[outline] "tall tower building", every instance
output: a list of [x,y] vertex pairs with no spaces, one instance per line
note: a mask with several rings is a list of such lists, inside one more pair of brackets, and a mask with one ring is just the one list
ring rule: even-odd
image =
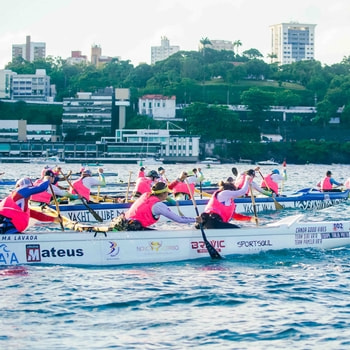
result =
[[30,36],[26,36],[26,43],[24,44],[13,44],[12,47],[12,60],[17,57],[21,57],[25,60],[31,62],[36,61],[34,60],[45,58],[46,56],[46,43],[42,42],[31,42],[31,38]]
[[100,46],[93,44],[91,48],[91,63],[96,66],[97,66],[100,58],[102,54],[102,50]]
[[170,46],[170,42],[167,37],[163,36],[162,38],[161,36],[161,46],[152,46],[151,49],[151,64],[153,64],[159,61],[165,60],[167,58],[180,50],[180,46]]
[[272,62],[276,62],[282,65],[304,60],[314,60],[315,44],[315,28],[316,24],[303,24],[295,22],[291,22],[289,23],[283,23],[270,26],[271,32],[271,55],[277,57],[272,57]]

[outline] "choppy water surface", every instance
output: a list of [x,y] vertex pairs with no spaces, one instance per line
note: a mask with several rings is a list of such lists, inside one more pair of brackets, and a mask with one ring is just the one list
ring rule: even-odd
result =
[[[350,248],[330,251],[304,250],[287,250],[248,256],[232,256],[220,261],[212,261],[208,258],[191,262],[126,266],[114,268],[86,268],[51,266],[28,267],[17,272],[0,270],[1,314],[0,349],[234,349],[350,349]],[[284,191],[291,191],[314,186],[327,170],[332,170],[335,180],[344,181],[350,174],[350,167],[342,165],[325,166],[319,165],[298,166],[288,165],[288,180],[284,185]],[[310,220],[350,219],[349,202],[338,206],[307,214]],[[231,164],[204,169],[206,177],[215,181],[230,175]],[[119,176],[112,181],[128,180],[129,171],[137,172],[137,165],[123,166],[105,166],[105,171],[118,171]],[[34,175],[22,165],[2,164],[0,171],[6,171],[5,176],[11,173]],[[181,170],[190,170],[189,166],[174,165],[166,167],[169,180],[175,178]],[[260,220],[269,221],[295,213],[284,211],[263,215]],[[74,170],[79,166],[66,164],[65,168]],[[271,167],[262,167],[263,174],[267,174]],[[242,165],[237,165],[239,170],[246,170]]]

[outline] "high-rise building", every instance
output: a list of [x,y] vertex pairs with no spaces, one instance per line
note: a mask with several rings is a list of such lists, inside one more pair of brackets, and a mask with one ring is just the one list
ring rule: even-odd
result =
[[315,52],[315,28],[316,24],[303,24],[295,22],[288,23],[283,23],[270,26],[271,32],[271,62],[276,62],[282,65],[304,60],[313,60]]
[[13,44],[12,47],[12,60],[17,57],[22,57],[24,60],[32,62],[38,59],[41,59],[46,57],[46,43],[42,42],[31,42],[31,38],[30,36],[26,36],[26,43],[24,44]]
[[158,62],[156,61],[160,61],[164,60],[173,54],[181,50],[179,46],[170,46],[170,42],[167,37],[163,36],[165,37],[161,37],[161,46],[152,46],[151,49],[151,64]]
[[91,63],[96,66],[97,66],[100,58],[102,54],[102,50],[101,46],[94,44],[91,48]]

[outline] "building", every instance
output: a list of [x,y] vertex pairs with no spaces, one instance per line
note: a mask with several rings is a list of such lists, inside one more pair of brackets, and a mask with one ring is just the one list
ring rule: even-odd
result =
[[12,47],[12,60],[16,58],[17,57],[22,57],[24,60],[32,62],[38,59],[44,59],[46,56],[46,44],[43,42],[31,42],[31,38],[30,36],[26,36],[26,43],[24,44],[13,44]]
[[17,100],[36,101],[53,101],[55,96],[52,95],[52,91],[50,83],[50,77],[46,73],[46,69],[37,69],[35,74],[14,74],[12,77],[12,92],[11,99]]
[[57,125],[45,124],[28,124],[26,120],[1,120],[0,133],[0,140],[3,141],[46,141],[55,142],[60,141],[60,137],[58,127]]
[[316,24],[302,24],[295,22],[288,23],[283,23],[270,26],[271,32],[271,53],[277,57],[272,57],[272,63],[276,62],[282,65],[304,60],[313,60],[315,52],[315,28]]
[[17,74],[17,73],[10,71],[12,70],[7,70],[3,69],[5,70],[0,70],[0,99],[9,99],[11,98],[12,88],[12,82],[13,76]]
[[[106,56],[102,56],[102,48],[98,45],[94,44],[91,48],[91,63],[97,67],[99,67],[103,65],[112,61],[113,57]],[[115,58],[119,59],[121,58],[117,57]]]
[[146,115],[151,117],[155,119],[171,119],[175,118],[176,114],[176,96],[169,97],[157,94],[150,94],[142,96],[139,100],[139,115]]
[[200,136],[193,135],[187,136],[174,135],[169,132],[174,131],[180,132],[185,130],[178,128],[172,130],[168,129],[116,129],[114,137],[101,138],[101,145],[104,145],[105,149],[104,157],[117,159],[131,161],[137,161],[149,158],[159,158],[165,162],[194,162],[198,161],[199,154],[200,150],[199,146],[200,140]]
[[71,53],[71,57],[67,58],[67,63],[72,64],[72,65],[75,64],[87,63],[87,57],[86,55],[82,55],[81,51],[72,51]]
[[[210,44],[206,44],[205,47],[219,51],[223,50],[230,51],[234,51],[234,45],[232,41],[222,40],[210,40]],[[204,47],[204,46],[201,42],[199,45],[199,51],[201,51]]]
[[151,64],[154,64],[159,61],[165,60],[165,59],[179,51],[180,51],[180,47],[178,46],[170,46],[170,42],[167,37],[163,36],[162,38],[161,36],[161,46],[152,46],[151,49]]
[[74,132],[79,135],[93,135],[100,134],[103,136],[111,135],[112,107],[112,100],[113,88],[106,88],[95,93],[89,92],[78,92],[76,98],[63,98],[63,106],[62,127],[64,136],[65,134]]

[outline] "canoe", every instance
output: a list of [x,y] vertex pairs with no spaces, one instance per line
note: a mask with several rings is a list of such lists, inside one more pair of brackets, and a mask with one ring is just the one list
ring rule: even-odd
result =
[[[117,231],[97,232],[98,228],[91,232],[61,231],[56,230],[7,235],[1,235],[0,254],[0,265],[7,266],[13,265],[42,264],[89,266],[111,266],[127,264],[159,263],[190,260],[202,258],[210,259],[200,231],[189,225],[182,226],[179,230],[125,231]],[[350,221],[323,221],[317,222],[303,221],[303,215],[296,215],[259,227],[254,226],[235,229],[217,229],[205,230],[208,241],[223,257],[236,254],[255,254],[272,250],[313,248],[318,249],[330,249],[344,247],[350,245]]]
[[[347,200],[349,196],[349,190],[338,192],[325,192],[315,191],[311,189],[303,189],[295,193],[285,197],[276,197],[277,202],[282,205],[284,209],[313,210],[318,210],[339,204]],[[122,203],[102,202],[97,204],[88,204],[92,209],[98,213],[101,218],[105,221],[111,220],[127,210],[131,205],[131,203]],[[60,209],[63,215],[74,221],[85,222],[95,222],[95,219],[83,204],[77,202],[77,204],[60,204]],[[186,216],[195,216],[195,211],[191,200],[178,200],[179,208],[175,204],[167,203],[171,210],[179,215],[179,209],[182,214]],[[272,211],[276,211],[276,206],[272,198],[264,196],[255,198],[255,202],[256,210],[258,214]],[[251,197],[244,197],[235,199],[237,213],[242,213],[250,215],[254,215],[254,209],[252,204]],[[196,201],[199,212],[203,212],[206,205],[209,199],[197,199]],[[55,209],[54,204],[50,208]],[[163,216],[161,220],[166,220]]]
[[260,161],[256,163],[259,165],[267,165],[271,166],[274,165],[278,165],[280,164],[276,162],[272,159],[270,160]]

